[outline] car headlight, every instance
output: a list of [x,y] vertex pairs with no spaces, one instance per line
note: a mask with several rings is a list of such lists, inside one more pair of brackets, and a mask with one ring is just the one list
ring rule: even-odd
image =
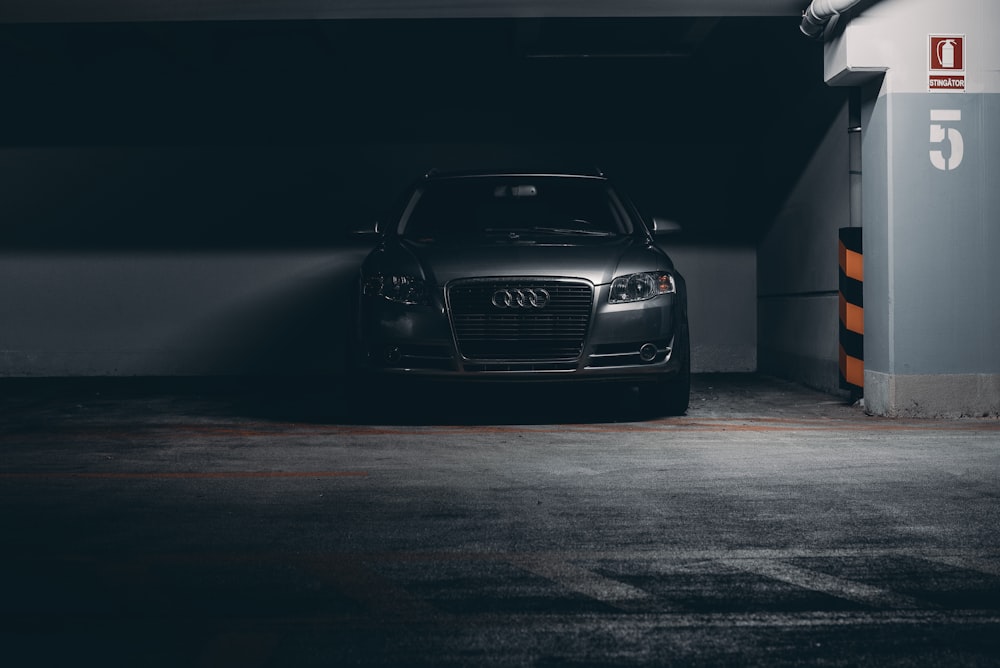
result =
[[642,301],[651,299],[659,295],[676,293],[676,285],[671,274],[667,272],[646,272],[632,274],[615,278],[611,285],[610,295],[609,299],[610,303],[626,303]]
[[410,305],[420,305],[429,303],[429,297],[425,281],[417,277],[406,275],[386,275],[378,273],[368,277],[363,284],[363,294],[372,297],[381,297],[389,301]]

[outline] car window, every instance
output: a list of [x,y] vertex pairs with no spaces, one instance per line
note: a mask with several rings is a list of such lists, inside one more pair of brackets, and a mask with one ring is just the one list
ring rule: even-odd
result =
[[400,232],[406,236],[435,238],[479,235],[510,231],[544,234],[590,234],[606,236],[630,233],[631,228],[620,205],[612,196],[606,182],[591,178],[527,177],[474,177],[447,179],[426,183],[418,191],[401,221]]

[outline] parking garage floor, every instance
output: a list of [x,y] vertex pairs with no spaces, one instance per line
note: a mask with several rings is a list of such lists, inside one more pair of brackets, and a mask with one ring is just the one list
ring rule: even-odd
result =
[[596,392],[594,388],[413,388],[381,397],[371,412],[353,415],[347,389],[317,381],[7,380],[0,382],[0,653],[4,665],[281,666],[783,666],[1000,666],[1000,422],[983,418],[942,422],[873,418],[841,399],[754,374],[694,377],[692,406],[685,417],[647,420],[632,413],[629,392]]

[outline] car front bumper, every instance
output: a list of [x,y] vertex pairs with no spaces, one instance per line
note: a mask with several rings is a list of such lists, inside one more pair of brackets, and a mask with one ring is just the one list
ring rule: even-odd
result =
[[686,316],[682,293],[663,294],[646,301],[618,304],[609,303],[610,285],[593,286],[589,317],[576,354],[529,359],[521,355],[481,355],[470,353],[456,330],[453,295],[443,288],[433,291],[428,305],[404,305],[378,297],[361,296],[357,335],[362,370],[380,375],[502,381],[653,380],[687,369]]

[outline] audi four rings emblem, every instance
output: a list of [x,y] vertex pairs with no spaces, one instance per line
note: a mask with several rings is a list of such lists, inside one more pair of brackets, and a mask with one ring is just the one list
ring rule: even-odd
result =
[[550,295],[548,291],[542,288],[535,289],[503,289],[495,291],[492,297],[491,302],[495,307],[503,309],[508,308],[531,308],[540,309],[545,307],[550,302]]

